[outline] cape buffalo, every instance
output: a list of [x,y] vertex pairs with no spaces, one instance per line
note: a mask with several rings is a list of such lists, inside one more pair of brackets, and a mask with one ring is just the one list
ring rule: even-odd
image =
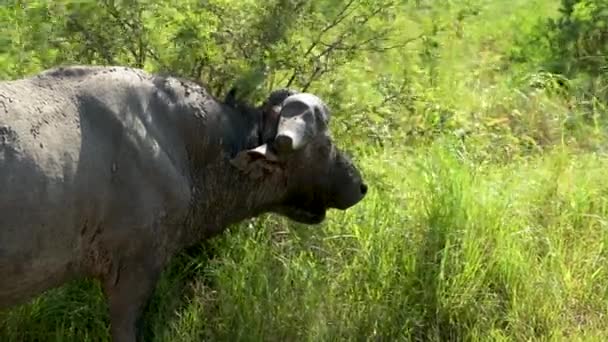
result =
[[358,203],[368,190],[355,166],[332,142],[327,126],[330,118],[327,106],[315,95],[287,90],[276,90],[259,106],[249,106],[235,99],[233,90],[221,101],[211,96],[205,88],[193,82],[174,77],[149,74],[139,69],[120,67],[72,66],[52,69],[25,79],[0,82],[0,308],[12,307],[74,278],[92,277],[100,280],[109,305],[112,338],[116,341],[135,341],[138,335],[137,322],[162,269],[172,255],[223,230],[229,225],[268,212],[278,213],[298,222],[313,224],[322,223],[328,208],[346,209]]

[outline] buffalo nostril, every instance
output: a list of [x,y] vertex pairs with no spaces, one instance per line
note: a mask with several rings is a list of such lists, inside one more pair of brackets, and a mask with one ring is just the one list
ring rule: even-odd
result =
[[360,186],[360,190],[363,195],[365,195],[367,192],[368,188],[366,184],[362,183]]

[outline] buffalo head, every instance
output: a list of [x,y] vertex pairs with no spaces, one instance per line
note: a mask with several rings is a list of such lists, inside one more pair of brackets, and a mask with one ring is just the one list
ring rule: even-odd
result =
[[260,144],[256,147],[239,152],[231,161],[237,168],[253,177],[261,177],[274,173],[282,173],[283,183],[277,186],[285,186],[284,196],[268,206],[268,211],[278,213],[298,222],[311,224],[323,222],[328,208],[347,209],[362,200],[367,191],[367,186],[362,179],[359,171],[352,162],[332,141],[328,126],[330,119],[329,109],[319,97],[309,93],[299,93],[288,90],[274,91],[261,107],[262,118],[259,130]]

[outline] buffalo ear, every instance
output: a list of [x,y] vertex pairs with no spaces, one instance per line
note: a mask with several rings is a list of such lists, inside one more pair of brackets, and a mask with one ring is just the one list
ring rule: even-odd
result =
[[236,86],[235,86],[231,88],[226,95],[224,101],[224,103],[230,106],[234,107],[237,101],[236,97],[237,95],[237,91],[238,91]]
[[230,161],[231,164],[244,173],[255,179],[260,178],[266,174],[274,172],[280,169],[277,156],[266,143],[255,148],[241,151],[233,158]]
[[262,137],[263,141],[268,141],[272,140],[276,136],[277,128],[280,116],[281,106],[275,105],[266,108],[263,113],[262,130]]

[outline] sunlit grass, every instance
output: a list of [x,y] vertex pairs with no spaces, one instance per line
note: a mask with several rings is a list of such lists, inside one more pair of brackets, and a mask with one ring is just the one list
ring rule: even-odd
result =
[[[481,1],[481,12],[464,20],[461,32],[451,28],[438,36],[440,54],[436,62],[439,77],[431,85],[426,77],[430,66],[420,62],[416,43],[405,52],[393,51],[391,63],[375,60],[357,62],[345,70],[344,82],[335,84],[361,96],[350,101],[380,101],[377,94],[370,91],[368,76],[379,70],[395,70],[416,62],[409,77],[415,78],[414,95],[432,104],[444,105],[467,124],[472,134],[457,140],[449,130],[431,146],[372,147],[346,127],[340,142],[351,146],[371,188],[366,200],[345,212],[332,211],[324,224],[312,227],[297,225],[270,215],[236,226],[218,238],[177,257],[164,274],[145,316],[144,333],[150,341],[263,341],[404,340],[428,341],[477,340],[519,341],[536,340],[608,340],[608,276],[606,244],[608,240],[608,156],[601,153],[606,132],[598,126],[573,130],[567,123],[581,124],[567,100],[515,88],[519,72],[505,67],[505,58],[513,44],[513,36],[531,29],[538,18],[554,14],[557,1],[486,1]],[[0,341],[96,341],[109,339],[106,306],[97,283],[84,282],[57,289],[13,311],[0,313]],[[430,17],[402,17],[405,34],[416,36],[420,25],[432,25]],[[344,121],[351,113],[338,113]],[[368,70],[357,69],[368,62]],[[396,60],[402,54],[411,59]]]
[[[166,341],[217,340],[323,340],[376,338],[381,340],[532,339],[608,338],[605,328],[607,271],[605,245],[608,240],[608,183],[604,182],[608,160],[595,154],[573,154],[566,149],[504,166],[471,164],[457,144],[446,142],[394,161],[398,151],[380,153],[361,161],[366,172],[384,180],[374,183],[368,198],[348,212],[333,212],[324,227],[299,227],[268,217],[232,230],[205,248],[216,248],[212,259],[195,251],[180,257],[164,276],[146,316],[146,332],[149,339]],[[9,341],[60,340],[94,340],[107,337],[105,307],[97,287],[74,285],[7,314],[1,325],[0,336]]]

